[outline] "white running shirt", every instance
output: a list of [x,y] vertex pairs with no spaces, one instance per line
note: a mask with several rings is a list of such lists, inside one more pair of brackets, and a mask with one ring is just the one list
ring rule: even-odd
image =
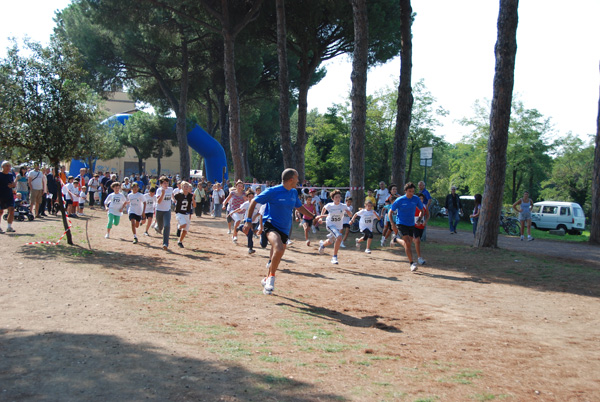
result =
[[129,203],[128,214],[134,214],[142,217],[144,210],[144,205],[145,199],[144,195],[139,192],[135,193],[131,192],[128,196]]
[[373,224],[375,219],[375,215],[373,210],[369,211],[365,209],[362,210],[356,213],[361,218],[359,222],[359,229],[361,232],[365,230],[366,229],[373,231]]
[[330,226],[342,230],[343,228],[343,215],[346,215],[345,211],[350,211],[347,205],[341,203],[337,205],[333,202],[325,205],[325,209],[329,212],[326,219],[326,226]]
[[159,203],[157,203],[156,210],[159,211],[170,211],[172,203],[171,199],[173,192],[173,188],[169,186],[165,189],[162,188],[164,187],[159,187],[156,192],[157,201],[158,199],[164,191],[165,195],[163,200]]

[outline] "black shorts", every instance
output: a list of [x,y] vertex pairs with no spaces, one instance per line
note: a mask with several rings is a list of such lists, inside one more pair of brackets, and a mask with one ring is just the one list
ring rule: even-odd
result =
[[373,234],[371,230],[367,229],[366,229],[362,231],[363,235],[363,239],[371,239],[373,238]]
[[226,221],[228,222],[226,223],[230,223],[234,222],[233,218],[231,216],[227,216]]
[[10,197],[1,198],[0,201],[0,209],[4,210],[15,206],[14,199],[12,196],[8,196]]
[[397,227],[402,236],[406,236],[413,237],[415,228],[414,226],[407,226],[399,224],[398,223]]
[[154,213],[145,213],[145,217],[148,219],[152,219],[154,215]]
[[273,226],[270,221],[267,221],[263,223],[263,231],[266,235],[270,232],[274,232],[278,233],[284,245],[285,244],[286,244],[290,236],[286,233],[281,232],[281,231]]
[[66,199],[65,202],[66,200],[66,205],[68,206],[73,204],[73,203],[72,199]]
[[311,227],[313,223],[313,219],[303,219],[303,223],[307,224],[308,227]]
[[141,216],[136,214],[130,213],[129,215],[129,219],[130,221],[137,220],[135,221],[139,222],[143,219],[142,218]]
[[344,223],[343,226],[343,228],[350,228],[350,224],[348,223]]
[[418,238],[422,238],[423,232],[424,232],[424,228],[416,228],[415,226],[413,236],[415,239]]
[[385,225],[384,229],[387,228],[388,230],[392,230],[392,225],[390,221],[388,221]]

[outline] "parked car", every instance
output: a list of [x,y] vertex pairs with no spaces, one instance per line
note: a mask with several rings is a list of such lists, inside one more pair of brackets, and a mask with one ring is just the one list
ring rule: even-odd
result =
[[571,202],[548,201],[536,202],[532,208],[532,226],[538,229],[543,229],[547,230],[554,229],[563,229],[566,233],[577,235],[581,234],[585,227],[585,218],[583,210],[579,204]]

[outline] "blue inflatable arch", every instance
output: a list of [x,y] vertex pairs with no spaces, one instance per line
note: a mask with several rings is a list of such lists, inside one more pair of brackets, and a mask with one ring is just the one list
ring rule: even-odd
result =
[[[228,172],[225,152],[221,144],[217,141],[196,123],[187,136],[189,146],[201,155],[205,160],[206,171],[205,176],[209,182],[222,182],[223,178],[228,181]],[[115,120],[124,125],[126,121],[132,115],[126,114],[117,114],[106,119],[103,124],[115,125]],[[90,168],[84,161],[72,159],[70,167],[70,173],[75,172],[79,173],[80,168]]]

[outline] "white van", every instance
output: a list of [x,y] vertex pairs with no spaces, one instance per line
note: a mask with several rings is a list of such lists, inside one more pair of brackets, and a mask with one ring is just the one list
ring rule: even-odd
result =
[[585,224],[585,218],[583,210],[579,204],[570,202],[548,201],[536,202],[531,210],[532,214],[532,226],[538,229],[562,229],[571,234],[579,235],[584,230]]

